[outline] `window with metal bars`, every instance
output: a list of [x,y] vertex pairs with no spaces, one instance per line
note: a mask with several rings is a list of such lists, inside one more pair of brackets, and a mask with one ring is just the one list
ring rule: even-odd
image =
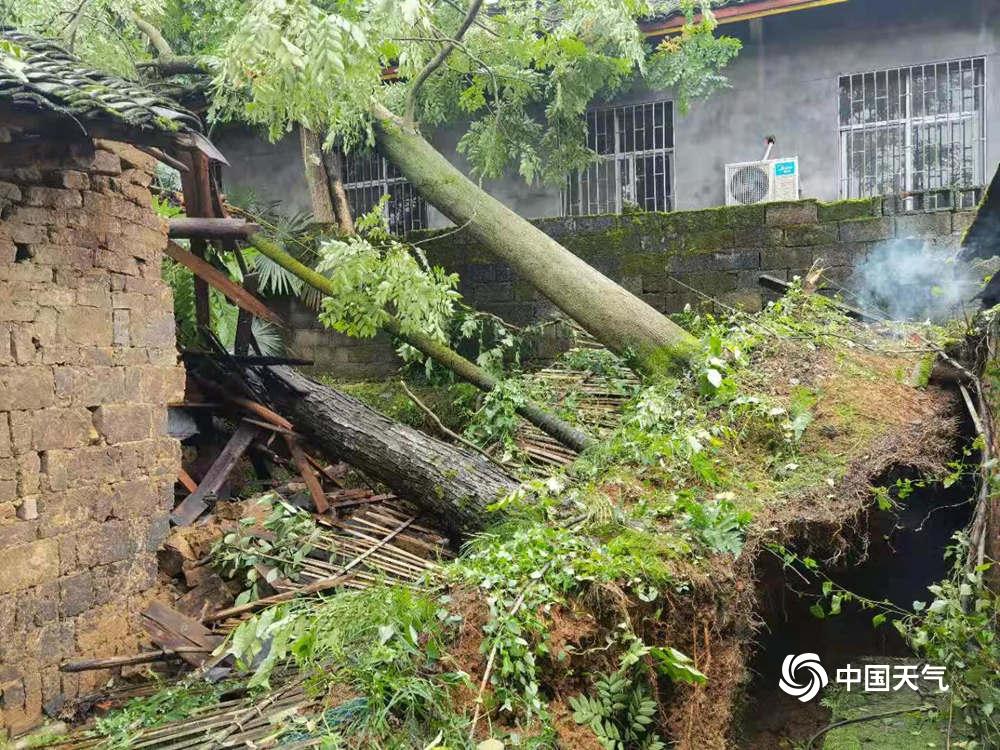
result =
[[907,208],[941,208],[953,205],[953,195],[960,205],[972,204],[985,180],[985,64],[981,57],[842,76],[839,80],[841,161],[840,196],[846,198],[888,195],[903,196]]
[[342,157],[344,185],[353,215],[357,216],[371,210],[385,194],[391,197],[386,205],[386,218],[390,231],[397,235],[403,235],[413,230],[427,227],[427,206],[423,199],[395,166],[375,151],[347,153]]
[[673,209],[673,104],[669,100],[649,103],[592,110],[586,116],[588,147],[597,153],[598,159],[584,169],[569,176],[562,196],[565,215],[588,215],[606,213],[619,213],[630,207],[653,211],[668,211]]

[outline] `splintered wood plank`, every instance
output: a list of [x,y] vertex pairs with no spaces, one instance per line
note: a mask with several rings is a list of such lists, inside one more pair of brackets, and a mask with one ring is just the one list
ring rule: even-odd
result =
[[321,485],[304,451],[294,437],[286,434],[285,439],[294,464],[300,473],[309,491],[315,506],[317,513],[325,513],[330,507]]
[[171,241],[167,242],[166,254],[172,259],[188,268],[197,278],[214,287],[239,307],[257,317],[282,327],[286,327],[285,321],[259,299],[206,261]]
[[[194,666],[199,666],[214,649],[223,642],[224,638],[213,633],[201,623],[174,610],[161,602],[154,600],[142,614],[144,628],[156,644],[166,650],[176,651],[178,656]],[[200,651],[191,651],[197,647]]]
[[184,468],[179,469],[178,480],[190,494],[197,490],[197,484]]
[[171,521],[176,525],[189,525],[207,508],[207,497],[218,492],[240,458],[260,432],[259,428],[242,420],[239,426],[209,470],[196,490],[177,506],[171,515]]

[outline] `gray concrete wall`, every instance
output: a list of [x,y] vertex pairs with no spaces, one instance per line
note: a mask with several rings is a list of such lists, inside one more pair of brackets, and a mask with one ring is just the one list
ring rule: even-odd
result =
[[229,167],[224,167],[223,176],[225,190],[241,192],[248,191],[264,201],[280,201],[282,213],[311,212],[311,204],[302,161],[299,139],[295,132],[272,144],[262,135],[251,131],[241,126],[221,126],[211,133],[213,142],[217,144],[229,162]]
[[[839,197],[838,79],[840,75],[976,56],[986,56],[987,122],[987,175],[1000,159],[1000,0],[851,0],[845,3],[724,26],[720,30],[743,40],[745,49],[727,71],[732,87],[692,106],[687,114],[675,115],[675,208],[683,210],[724,204],[724,164],[761,158],[765,136],[772,134],[777,138],[776,156],[800,156],[802,196],[831,201]],[[253,185],[259,194],[284,199],[288,208],[308,208],[308,197],[298,157],[298,142],[292,137],[272,147],[252,136],[223,130],[216,141],[233,164],[225,176],[229,185]],[[483,183],[487,191],[528,218],[558,216],[561,212],[559,187],[526,184],[518,177]],[[468,165],[455,149],[462,130],[454,128],[432,134],[432,141],[454,162],[467,170]],[[636,89],[614,103],[638,102],[672,98],[671,92]],[[444,226],[448,220],[429,208],[431,226]]]

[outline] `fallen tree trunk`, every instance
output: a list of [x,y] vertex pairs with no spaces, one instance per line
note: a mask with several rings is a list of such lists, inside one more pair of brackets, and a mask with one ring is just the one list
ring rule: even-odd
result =
[[355,398],[317,382],[288,367],[249,368],[241,372],[253,398],[267,404],[286,417],[319,448],[380,481],[440,521],[451,533],[460,538],[483,529],[490,519],[486,508],[517,488],[518,484],[496,464],[477,453],[443,442],[379,413]]
[[390,111],[378,108],[374,113],[375,136],[382,153],[397,166],[423,198],[482,244],[484,249],[509,264],[515,272],[606,346],[617,353],[635,356],[642,369],[652,373],[683,367],[697,349],[697,340],[658,311],[592,267],[472,182],[417,132],[402,125]]
[[[427,336],[415,333],[404,334],[395,318],[390,317],[385,326],[389,332],[403,339],[427,356],[487,393],[498,385],[498,381],[485,370],[448,347]],[[594,444],[594,439],[529,400],[516,409],[519,414],[537,427],[568,447],[580,452]],[[333,294],[332,284],[324,276],[306,266],[288,254],[275,243],[260,235],[254,235],[248,240],[257,250],[317,290],[328,295]]]

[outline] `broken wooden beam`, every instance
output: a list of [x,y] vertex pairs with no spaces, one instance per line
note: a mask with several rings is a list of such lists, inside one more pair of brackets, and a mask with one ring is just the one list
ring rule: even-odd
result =
[[203,646],[179,646],[172,649],[160,649],[127,656],[119,656],[63,662],[58,669],[62,672],[71,673],[119,668],[121,667],[152,663],[172,657],[179,657],[183,654],[199,654],[204,655],[210,652]]
[[260,232],[260,226],[242,219],[228,218],[187,217],[170,219],[168,226],[168,236],[173,239],[186,239],[219,240],[231,239],[236,240],[245,239]]
[[302,477],[309,491],[317,513],[323,514],[329,510],[329,505],[321,485],[305,453],[294,436],[286,434],[285,439],[292,460]]
[[169,240],[166,249],[166,256],[190,269],[196,278],[214,287],[235,304],[255,316],[279,326],[285,327],[285,321],[260,300],[202,258]]
[[184,468],[180,468],[178,474],[178,480],[190,494],[197,491],[197,484]]
[[212,653],[226,638],[213,633],[200,622],[177,611],[157,600],[153,600],[142,614],[142,625],[153,641],[162,649],[176,652],[179,656],[193,666],[200,666],[208,655]]
[[242,421],[195,491],[191,494],[175,508],[170,517],[171,522],[176,525],[187,525],[191,523],[207,509],[209,497],[216,495],[240,458],[260,432],[257,426]]

